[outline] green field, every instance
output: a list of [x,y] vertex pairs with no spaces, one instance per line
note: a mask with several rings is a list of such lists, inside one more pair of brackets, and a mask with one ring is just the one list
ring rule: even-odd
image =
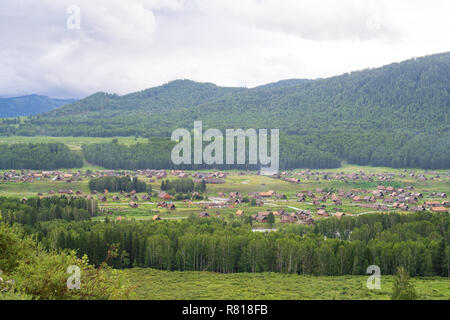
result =
[[64,137],[42,136],[4,136],[0,138],[0,144],[27,143],[62,143],[67,145],[70,149],[75,150],[81,150],[81,146],[84,144],[105,143],[110,142],[114,139],[117,139],[119,143],[128,145],[135,144],[139,142],[143,143],[148,140],[143,138],[127,137],[109,137],[105,138],[101,137],[70,137],[72,136]]
[[[393,276],[381,276],[381,290],[369,290],[366,285],[368,277],[362,276],[350,276],[320,277],[301,275],[295,275],[275,273],[248,273],[222,274],[207,272],[192,272],[188,271],[178,272],[161,271],[152,269],[134,268],[121,271],[123,281],[130,281],[135,287],[136,299],[162,300],[166,299],[183,300],[236,300],[240,299],[249,300],[308,300],[312,299],[327,300],[358,300],[362,299],[375,300],[389,299],[392,288]],[[426,300],[450,300],[450,282],[449,278],[431,277],[429,278],[411,278],[416,289],[419,299]]]
[[[375,188],[381,183],[376,181],[370,182],[357,181],[346,183],[334,180],[330,181],[322,180],[319,181],[303,180],[299,183],[292,183],[270,177],[257,175],[239,175],[232,171],[227,178],[225,184],[215,185],[208,185],[206,193],[209,196],[217,196],[219,192],[240,192],[243,194],[250,192],[274,190],[279,193],[283,193],[289,196],[293,196],[298,192],[306,190],[313,191],[317,188],[339,190],[337,189],[347,190],[358,188]],[[79,187],[82,191],[87,191],[87,180],[73,182],[69,184],[65,182],[57,181],[56,182],[45,179],[40,181],[36,181],[32,183],[9,183],[0,182],[0,194],[14,196],[20,194],[29,195],[32,193],[53,190],[60,188],[70,188],[76,191]],[[401,185],[402,187],[409,186],[414,186],[416,191],[426,193],[434,191],[446,192],[450,191],[450,179],[444,177],[430,181],[418,181],[415,179],[406,177],[402,179],[396,177],[394,182],[388,182],[387,184]],[[89,169],[94,171],[100,168],[92,166],[87,166],[81,169],[83,171]],[[151,183],[155,189],[159,189],[161,181]],[[352,166],[347,168],[353,172],[358,172],[359,167]],[[69,172],[77,172],[76,168],[71,170],[61,170]],[[369,167],[363,167],[368,171],[373,168]],[[168,179],[177,179],[169,175]],[[401,171],[397,169],[390,169],[393,170]],[[148,182],[148,179],[142,179]]]
[[[424,193],[424,198],[420,202],[433,198],[428,196],[432,191],[450,193],[450,179],[448,179],[446,171],[439,171],[441,178],[432,180],[422,181],[410,177],[400,178],[396,176],[393,182],[363,181],[350,181],[346,183],[336,180],[327,181],[321,178],[319,181],[302,179],[301,183],[292,183],[270,177],[247,173],[241,176],[238,171],[228,171],[228,176],[225,184],[208,185],[205,194],[209,199],[217,198],[219,192],[239,192],[246,196],[248,192],[258,192],[272,190],[286,195],[288,200],[270,199],[264,199],[265,203],[262,207],[252,206],[248,204],[241,204],[233,208],[208,209],[207,212],[212,216],[220,215],[229,220],[234,219],[236,210],[241,209],[248,215],[257,213],[258,211],[283,209],[289,212],[294,212],[298,209],[310,210],[314,214],[317,210],[317,206],[313,205],[309,200],[303,203],[297,202],[296,193],[306,191],[315,192],[316,188],[332,190],[371,189],[375,189],[379,184],[390,185],[398,187],[414,186],[416,192]],[[154,196],[148,201],[141,200],[142,194],[138,194],[138,199],[139,208],[133,209],[128,204],[130,200],[122,196],[118,202],[111,199],[114,194],[110,193],[107,202],[99,203],[106,212],[111,212],[113,217],[119,215],[132,219],[140,220],[151,219],[156,213],[162,218],[176,219],[186,218],[191,214],[198,214],[204,210],[196,201],[191,204],[181,201],[175,202],[177,210],[170,210],[157,208],[156,204],[161,200]],[[34,182],[0,182],[0,196],[19,197],[34,197],[39,192],[45,195],[51,190],[68,189],[75,191],[79,190],[86,194],[90,192],[88,186],[88,178],[83,177],[79,180],[68,183],[64,181],[52,181],[48,179],[35,180]],[[346,213],[356,214],[373,212],[375,210],[360,206],[348,200],[343,200],[342,206],[335,206],[330,199],[325,203],[331,212],[342,211]],[[341,171],[348,172],[357,172],[361,170],[370,173],[392,172],[399,173],[402,169],[363,167],[346,165]],[[152,185],[153,192],[159,191],[161,181],[157,180],[151,183],[147,177],[140,176],[140,179]],[[95,170],[100,168],[86,166],[82,171],[89,169]],[[169,174],[168,179],[179,179]],[[73,173],[77,170],[62,170]],[[94,219],[104,220],[104,217],[98,217]],[[328,171],[340,172],[338,169]]]

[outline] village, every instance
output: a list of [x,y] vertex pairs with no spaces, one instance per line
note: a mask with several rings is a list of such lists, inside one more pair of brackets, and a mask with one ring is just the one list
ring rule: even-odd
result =
[[[106,170],[48,171],[14,170],[1,172],[0,194],[20,197],[24,201],[33,196],[44,197],[59,195],[74,197],[84,197],[98,203],[102,213],[97,219],[114,219],[118,221],[134,219],[138,220],[145,219],[161,220],[168,219],[185,219],[191,215],[203,218],[218,218],[230,221],[237,219],[244,219],[256,228],[281,224],[314,224],[318,219],[384,212],[399,212],[403,213],[423,211],[436,212],[450,212],[450,202],[447,198],[450,182],[450,172],[432,171],[397,170],[390,172],[368,172],[351,170],[326,172],[315,170],[302,170],[284,171],[270,177],[264,176],[255,171],[214,171],[148,170]],[[122,191],[113,193],[108,190],[89,190],[88,183],[91,179],[102,177],[125,177],[137,177],[151,186],[151,192]],[[162,180],[190,179],[195,183],[205,182],[206,188],[205,193],[193,192],[182,199],[173,192],[161,190]]]

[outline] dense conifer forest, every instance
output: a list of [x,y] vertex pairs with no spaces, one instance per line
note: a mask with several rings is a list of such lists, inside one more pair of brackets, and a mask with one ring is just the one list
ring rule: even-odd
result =
[[69,149],[65,144],[59,143],[40,143],[34,144],[31,143],[27,144],[14,144],[8,145],[4,144],[0,144],[0,169],[23,169],[46,170],[65,168],[79,168],[83,166],[83,157],[79,154]]
[[[450,249],[448,245],[450,228],[449,215],[423,212],[404,215],[395,213],[364,215],[356,217],[331,218],[319,221],[316,225],[285,225],[279,232],[267,233],[252,232],[244,218],[229,222],[218,219],[205,219],[194,217],[181,221],[137,221],[121,222],[106,220],[102,222],[89,221],[96,211],[89,212],[89,202],[84,199],[71,200],[64,197],[55,197],[44,201],[33,199],[23,205],[19,200],[0,199],[0,206],[4,223],[20,223],[30,235],[34,235],[47,249],[75,249],[79,258],[86,254],[91,262],[99,266],[106,258],[110,247],[114,245],[119,253],[107,263],[116,268],[147,267],[168,270],[212,271],[225,273],[242,272],[276,272],[318,275],[364,275],[368,266],[372,264],[379,265],[385,274],[394,274],[399,266],[404,266],[411,276],[449,276],[450,264]],[[13,209],[16,215],[6,214]]]
[[141,181],[136,177],[132,178],[128,176],[120,177],[111,176],[113,177],[106,177],[94,178],[89,181],[89,187],[91,191],[95,190],[103,192],[104,190],[108,190],[110,192],[118,192],[123,191],[130,192],[134,190],[136,192],[152,192],[151,186],[146,184],[145,182]]

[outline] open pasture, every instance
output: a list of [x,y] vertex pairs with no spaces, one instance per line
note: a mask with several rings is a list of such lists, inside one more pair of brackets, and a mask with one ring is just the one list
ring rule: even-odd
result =
[[[366,285],[368,276],[314,276],[274,273],[248,273],[222,274],[210,272],[195,272],[191,271],[175,272],[163,271],[145,268],[122,269],[121,274],[123,281],[129,281],[136,286],[136,299],[163,300],[167,299],[186,300],[265,300],[309,300],[313,299],[326,300],[359,300],[363,299],[376,300],[389,300],[392,289],[393,276],[381,276],[381,290],[369,290]],[[450,300],[450,280],[442,277],[435,277],[421,278],[417,277],[412,279],[418,294],[418,298],[422,300]]]

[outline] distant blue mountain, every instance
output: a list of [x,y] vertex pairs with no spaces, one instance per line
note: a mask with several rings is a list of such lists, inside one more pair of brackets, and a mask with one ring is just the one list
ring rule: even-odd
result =
[[46,96],[36,95],[26,95],[28,96],[14,97],[4,98],[0,98],[0,118],[4,118],[13,117],[34,115],[50,111],[61,106],[75,102],[78,99],[54,99]]

